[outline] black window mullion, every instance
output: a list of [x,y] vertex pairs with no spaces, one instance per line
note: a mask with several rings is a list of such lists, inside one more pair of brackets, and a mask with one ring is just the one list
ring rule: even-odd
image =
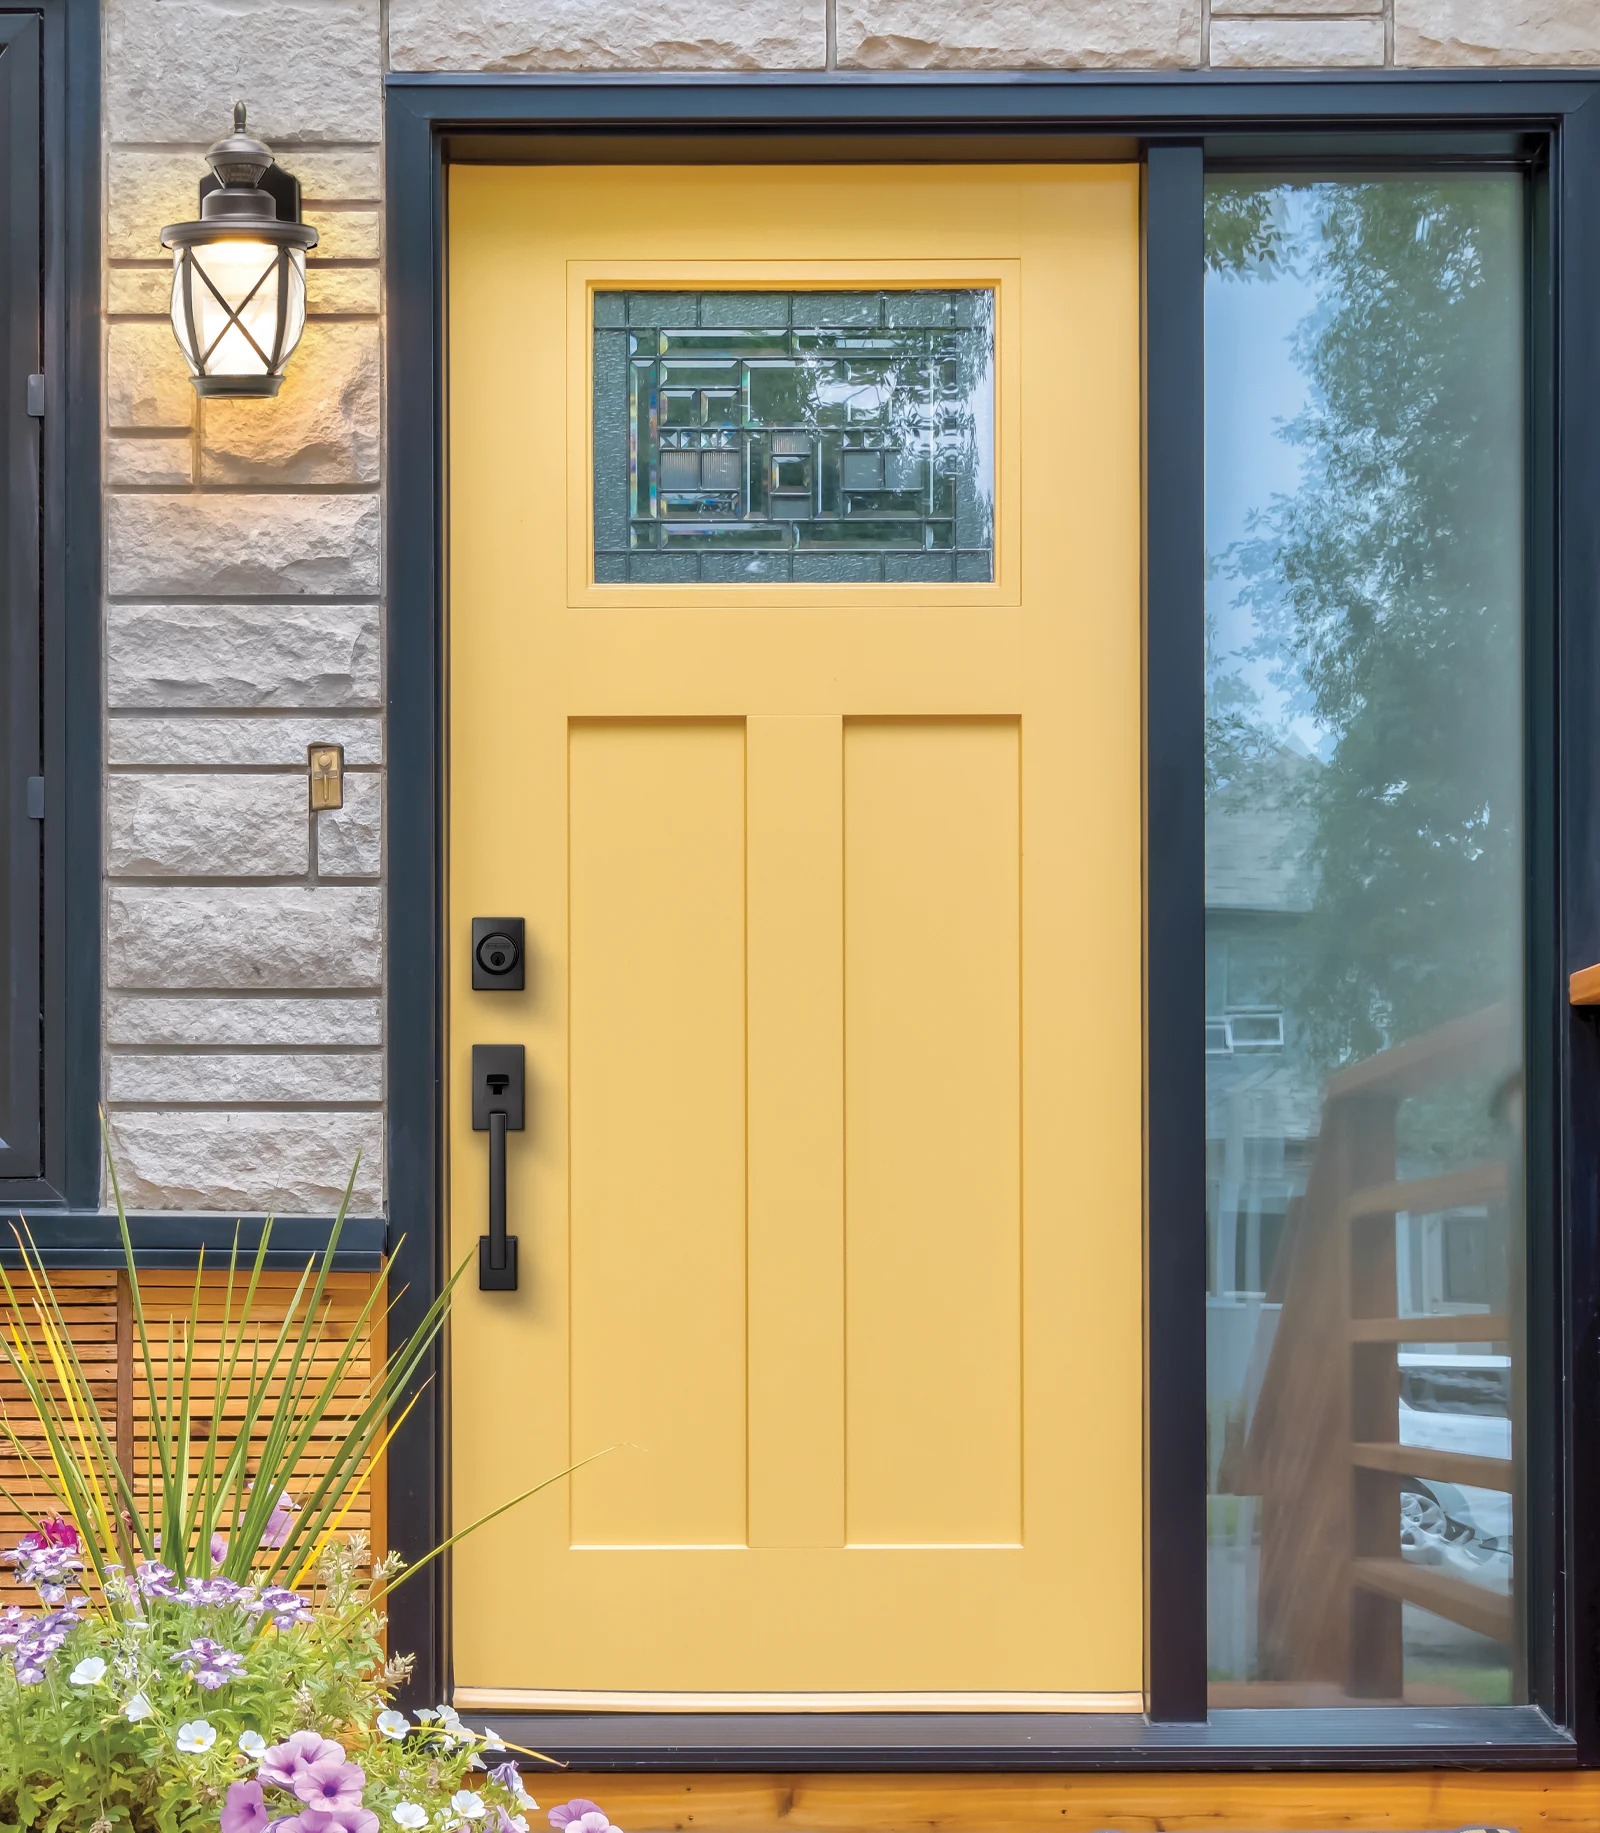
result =
[[[1550,1409],[1550,1428],[1529,1445],[1531,1513],[1544,1501],[1552,1516],[1533,1544],[1547,1567],[1530,1571],[1530,1586],[1563,1595],[1557,1583],[1563,1540],[1567,1556],[1564,1608],[1550,1627],[1552,1666],[1571,1686],[1564,1702],[1556,1692],[1551,1707],[1571,1726],[1584,1764],[1600,1764],[1600,1463],[1595,1446],[1600,1404],[1600,1010],[1568,1007],[1563,974],[1600,961],[1600,748],[1596,734],[1596,701],[1600,670],[1600,518],[1600,414],[1600,121],[1593,101],[1564,121],[1551,188],[1557,251],[1554,435],[1559,481],[1555,592],[1559,677],[1529,714],[1547,719],[1543,747],[1536,728],[1533,759],[1559,756],[1559,831],[1549,847],[1530,856],[1530,938],[1559,913],[1562,957],[1530,1000],[1530,1071],[1538,1072],[1541,1022],[1564,1044],[1566,1089],[1560,1161],[1550,1142],[1551,1186],[1560,1193],[1562,1268],[1530,1266],[1530,1281],[1548,1281],[1551,1304],[1535,1284],[1529,1343],[1547,1387],[1531,1389],[1535,1401],[1565,1399]],[[1552,1301],[1565,1284],[1565,1317]],[[1530,1087],[1530,1114],[1537,1113],[1538,1090]],[[1530,1150],[1530,1177],[1538,1177],[1539,1163]],[[1547,1322],[1543,1344],[1538,1337],[1541,1310]]]
[[1148,153],[1145,201],[1145,606],[1147,1486],[1147,1684],[1149,1717],[1156,1722],[1195,1723],[1206,1719],[1206,1573],[1204,919],[1204,158],[1200,145],[1156,145]]

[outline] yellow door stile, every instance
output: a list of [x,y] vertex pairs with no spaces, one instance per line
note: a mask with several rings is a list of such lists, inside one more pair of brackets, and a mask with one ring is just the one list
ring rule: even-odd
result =
[[[462,1546],[454,1570],[455,1666],[463,1705],[757,1708],[932,1705],[1138,1710],[1143,1659],[1138,172],[1132,166],[795,168],[453,167],[450,182],[449,1083],[451,1244],[458,1260],[484,1231],[486,1140],[471,1131],[467,1067],[474,1042],[527,1046],[529,1118],[508,1153],[520,1290],[462,1295],[451,1340],[455,1517],[463,1522],[572,1459],[620,1448]],[[595,579],[593,314],[597,295],[981,289],[994,295],[994,577],[967,581],[649,583]],[[528,990],[470,991],[468,926],[489,913],[527,917]]]
[[841,1547],[845,1538],[845,1207],[844,1111],[836,1072],[844,1052],[843,865],[843,720],[836,714],[753,715],[746,724],[748,977],[749,1543],[752,1547]]

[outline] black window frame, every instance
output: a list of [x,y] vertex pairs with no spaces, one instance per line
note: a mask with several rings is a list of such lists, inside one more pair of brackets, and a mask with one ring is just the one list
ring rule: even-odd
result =
[[0,1154],[0,1209],[33,1213],[97,1201],[100,998],[100,531],[99,18],[93,0],[42,0],[32,7],[0,11],[0,132],[7,158],[0,217],[9,280],[0,304],[0,422],[3,426],[5,483],[0,499],[5,537],[6,744],[0,759],[0,833],[8,864],[10,1020],[7,1039],[16,1104],[0,1129],[17,1143]]
[[[388,714],[393,735],[389,773],[389,1163],[397,1338],[415,1323],[444,1276],[442,1054],[444,306],[446,166],[455,161],[971,159],[1135,159],[1145,164],[1146,553],[1147,1633],[1148,1714],[1140,1719],[1036,1714],[500,1714],[506,1733],[586,1770],[909,1771],[1213,1768],[1589,1767],[1600,1763],[1600,1459],[1579,1455],[1579,1432],[1600,1415],[1600,1023],[1567,1004],[1566,973],[1600,958],[1599,642],[1600,358],[1600,74],[1484,70],[1418,73],[935,76],[523,77],[392,76],[387,83],[386,277],[389,324]],[[1529,183],[1528,725],[1528,1206],[1554,1226],[1530,1231],[1528,1514],[1545,1532],[1529,1550],[1529,1595],[1547,1603],[1529,1625],[1530,1706],[1205,1710],[1205,1587],[1205,1283],[1203,643],[1203,192],[1207,168],[1415,168],[1437,164],[1519,166]],[[450,1531],[444,1357],[418,1373],[428,1386],[389,1458],[389,1519],[394,1546],[416,1557]],[[443,1559],[392,1600],[395,1642],[417,1652],[416,1699],[449,1696],[449,1571]]]

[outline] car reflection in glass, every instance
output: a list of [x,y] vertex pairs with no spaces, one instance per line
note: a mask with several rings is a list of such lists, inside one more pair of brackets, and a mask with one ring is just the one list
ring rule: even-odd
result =
[[[1511,1455],[1510,1358],[1506,1355],[1417,1350],[1400,1352],[1401,1391],[1399,1436],[1403,1444],[1504,1459]],[[1401,1484],[1402,1556],[1413,1563],[1438,1567],[1488,1589],[1509,1594],[1512,1574],[1512,1498],[1503,1492],[1408,1476]]]

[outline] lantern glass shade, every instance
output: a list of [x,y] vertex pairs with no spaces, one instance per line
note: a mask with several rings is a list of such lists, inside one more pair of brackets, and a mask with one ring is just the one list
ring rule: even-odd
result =
[[175,247],[171,314],[174,331],[198,391],[207,394],[276,394],[284,364],[299,342],[305,322],[306,286],[304,248],[279,240],[226,237],[212,240],[188,240]]

